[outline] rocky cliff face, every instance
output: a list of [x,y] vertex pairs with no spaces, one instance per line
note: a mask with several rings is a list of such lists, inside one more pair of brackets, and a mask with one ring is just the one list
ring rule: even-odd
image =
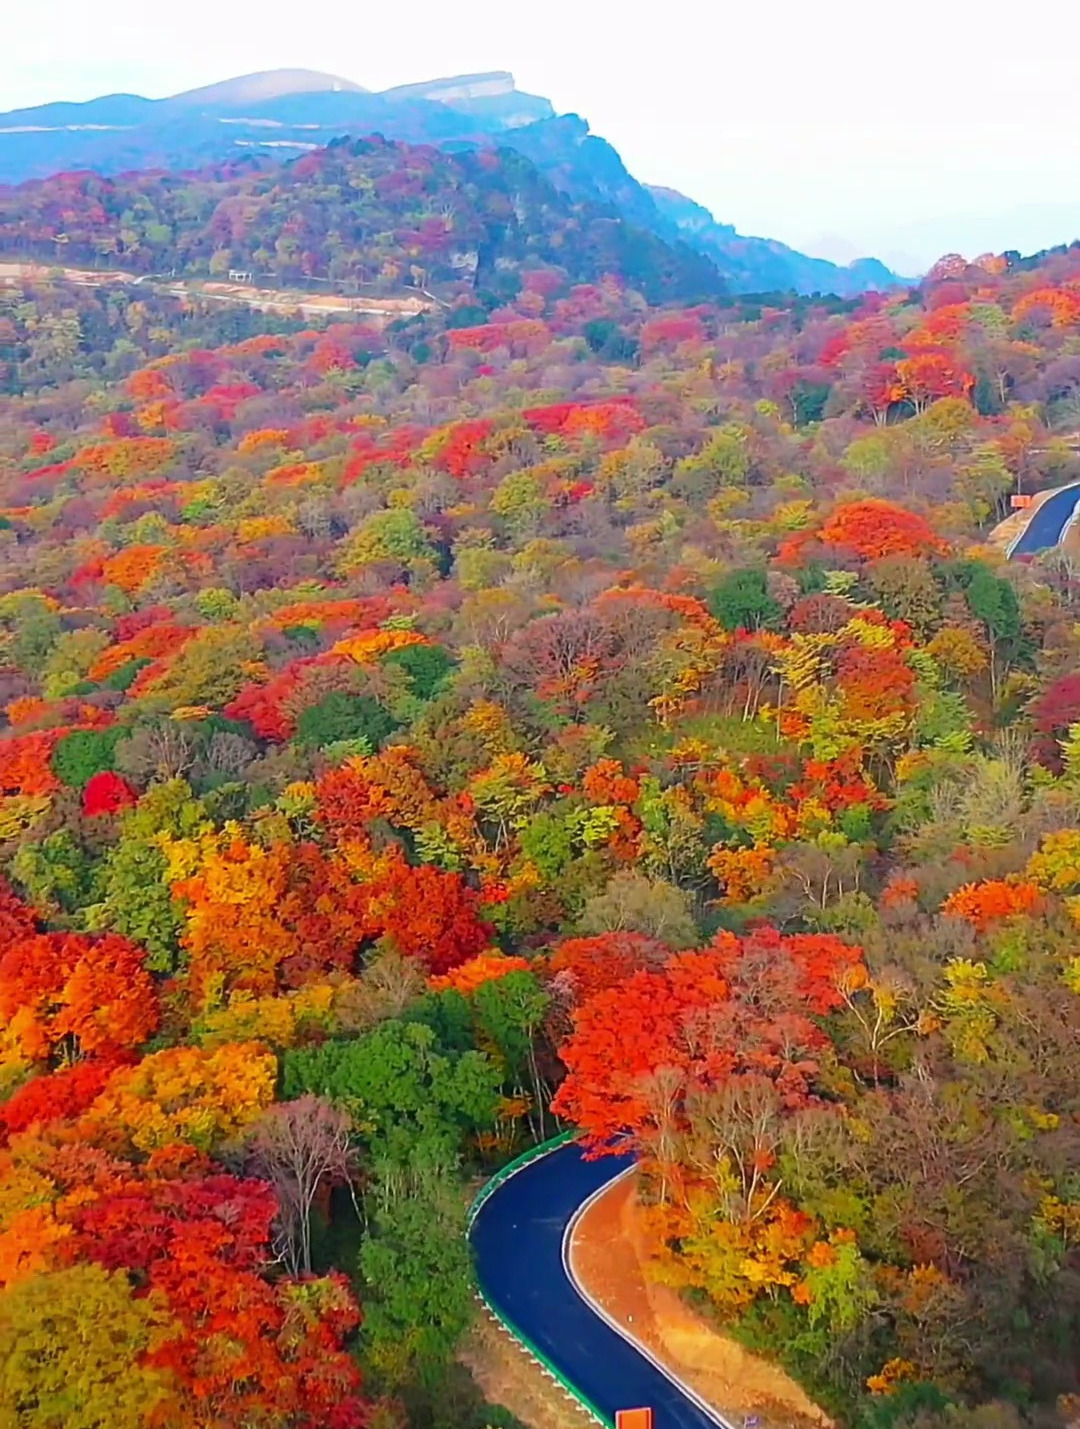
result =
[[411,98],[425,98],[436,102],[451,103],[458,100],[496,97],[512,94],[515,90],[514,76],[509,71],[495,71],[470,75],[445,78],[397,87],[383,92],[384,97]]

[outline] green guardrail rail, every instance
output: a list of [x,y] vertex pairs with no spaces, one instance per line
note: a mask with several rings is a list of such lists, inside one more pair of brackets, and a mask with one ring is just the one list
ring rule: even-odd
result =
[[[614,1421],[606,1415],[559,1370],[539,1347],[518,1327],[504,1317],[488,1298],[478,1282],[477,1289],[478,1298],[491,1316],[540,1366],[578,1404],[591,1416],[607,1429],[614,1429]],[[482,1207],[499,1188],[519,1170],[575,1140],[578,1134],[575,1130],[568,1130],[527,1150],[509,1162],[484,1184],[473,1201],[467,1216],[467,1233],[471,1229]]]
[[470,1229],[479,1211],[492,1194],[514,1174],[525,1166],[574,1140],[578,1134],[577,1130],[569,1129],[524,1151],[500,1168],[480,1189],[473,1201],[467,1216],[467,1225]]

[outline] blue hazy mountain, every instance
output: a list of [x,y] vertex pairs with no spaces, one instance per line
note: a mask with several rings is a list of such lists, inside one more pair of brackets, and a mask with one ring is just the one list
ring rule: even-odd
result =
[[775,240],[744,236],[692,200],[668,188],[645,185],[630,174],[616,149],[576,114],[557,115],[548,99],[518,90],[507,71],[454,76],[373,92],[346,78],[307,70],[287,69],[247,75],[158,100],[118,93],[80,103],[56,102],[0,114],[0,183],[12,184],[65,171],[89,169],[106,174],[145,169],[187,170],[247,155],[282,160],[343,137],[371,134],[458,151],[494,146],[513,149],[531,161],[553,187],[574,200],[600,206],[667,241],[687,245],[712,261],[730,290],[737,292],[832,292],[843,296],[903,281],[872,257],[844,266],[804,255]]
[[883,290],[906,282],[876,258],[860,258],[846,266],[805,255],[776,240],[740,235],[732,225],[717,222],[709,210],[673,189],[650,185],[647,189],[670,233],[714,260],[734,291],[783,291],[791,288],[800,293],[831,292],[846,296],[870,290]]

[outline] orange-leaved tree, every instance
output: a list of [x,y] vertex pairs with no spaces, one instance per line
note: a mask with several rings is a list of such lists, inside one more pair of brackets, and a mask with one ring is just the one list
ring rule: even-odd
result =
[[0,1057],[28,1068],[93,1056],[113,1056],[144,1043],[158,1025],[159,1014],[155,987],[144,966],[145,951],[116,933],[93,937],[79,933],[25,933],[10,940],[0,953],[0,1023],[3,1027]]
[[941,907],[943,913],[966,920],[979,932],[983,932],[994,923],[1012,916],[1037,912],[1044,900],[1039,888],[1032,882],[1016,879],[996,879],[964,885],[949,896]]
[[896,554],[922,555],[943,549],[943,545],[925,518],[914,512],[888,501],[872,499],[845,503],[837,507],[816,533],[818,540],[849,555],[868,560]]
[[276,843],[267,848],[249,838],[237,823],[188,839],[163,841],[171,890],[187,911],[181,940],[189,956],[186,986],[194,1010],[204,1012],[237,990],[259,996],[283,986],[298,986],[334,968],[349,971],[366,930],[366,891],[353,882],[343,864],[330,859],[313,843]]
[[575,1012],[572,1034],[559,1053],[569,1072],[553,1103],[554,1111],[583,1128],[589,1146],[598,1151],[619,1134],[650,1139],[657,1130],[657,1105],[645,1088],[660,1070],[679,1077],[667,1106],[676,1123],[690,1091],[744,1075],[768,1077],[783,1104],[797,1106],[813,1096],[819,1055],[828,1048],[828,1039],[815,1020],[843,1006],[842,984],[862,962],[861,950],[830,934],[782,935],[770,927],[743,938],[722,932],[705,951],[673,954],[659,969],[635,971],[626,980],[592,995]]

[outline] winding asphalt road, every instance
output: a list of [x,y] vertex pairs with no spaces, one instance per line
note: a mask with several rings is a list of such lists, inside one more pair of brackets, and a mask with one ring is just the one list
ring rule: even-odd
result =
[[588,1162],[573,1142],[523,1167],[499,1187],[479,1209],[470,1231],[479,1283],[486,1300],[529,1346],[539,1350],[612,1424],[618,1409],[651,1406],[656,1429],[731,1429],[723,1418],[667,1374],[642,1349],[610,1325],[586,1299],[568,1274],[566,1248],[574,1217],[584,1203],[633,1164],[631,1156],[608,1157]]
[[1074,515],[1080,499],[1080,484],[1066,487],[1045,501],[1037,508],[1023,533],[1008,551],[1009,558],[1035,554],[1059,544],[1065,528]]

